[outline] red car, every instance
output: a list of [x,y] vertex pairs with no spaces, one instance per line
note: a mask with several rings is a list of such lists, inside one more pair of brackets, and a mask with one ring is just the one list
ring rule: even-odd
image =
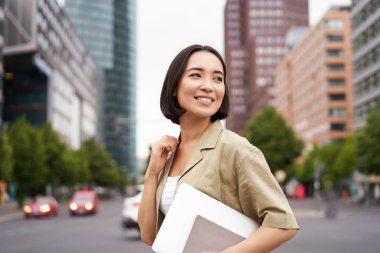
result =
[[49,196],[40,196],[34,198],[26,203],[23,209],[25,218],[28,218],[33,216],[37,217],[38,216],[44,216],[57,215],[58,213],[59,205],[58,203],[53,197]]
[[97,212],[98,204],[98,197],[96,192],[91,190],[82,190],[84,191],[79,191],[75,192],[69,202],[69,211],[71,215],[81,214],[85,214],[90,213],[94,214]]

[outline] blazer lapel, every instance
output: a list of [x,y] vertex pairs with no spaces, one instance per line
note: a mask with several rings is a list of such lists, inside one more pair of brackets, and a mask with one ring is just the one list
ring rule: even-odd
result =
[[208,149],[214,149],[216,146],[218,138],[223,128],[219,120],[217,120],[208,127],[201,137],[196,147],[192,153],[187,163],[184,171],[182,175],[182,176],[185,174],[203,159],[202,151]]

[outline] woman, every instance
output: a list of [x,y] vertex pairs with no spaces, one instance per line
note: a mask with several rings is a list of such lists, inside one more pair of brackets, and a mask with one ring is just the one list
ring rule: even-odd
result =
[[193,45],[184,49],[175,57],[168,70],[163,86],[161,96],[161,109],[164,115],[174,123],[179,124],[181,133],[178,139],[172,136],[165,136],[152,146],[151,158],[145,176],[144,188],[138,218],[142,240],[151,246],[174,197],[175,190],[183,181],[255,220],[260,226],[250,237],[235,245],[222,251],[242,253],[247,252],[269,252],[294,236],[298,228],[297,222],[281,189],[271,173],[269,168],[261,151],[252,145],[244,138],[222,127],[220,120],[227,117],[229,108],[228,89],[225,79],[226,75],[226,69],[224,61],[216,50],[207,46]]

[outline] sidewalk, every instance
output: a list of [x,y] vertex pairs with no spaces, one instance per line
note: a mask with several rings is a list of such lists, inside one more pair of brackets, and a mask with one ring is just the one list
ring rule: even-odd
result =
[[8,203],[0,204],[0,223],[3,222],[20,218],[23,216],[22,210],[18,209],[17,207],[17,203],[15,202],[12,202]]

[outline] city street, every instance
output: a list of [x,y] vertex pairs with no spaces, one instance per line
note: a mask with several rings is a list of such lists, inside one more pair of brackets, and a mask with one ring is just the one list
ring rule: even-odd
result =
[[[73,217],[68,216],[67,211],[62,208],[58,217],[32,219],[26,220],[20,216],[7,221],[1,220],[0,225],[0,253],[62,253],[71,252],[92,253],[105,252],[116,253],[120,252],[141,253],[151,252],[150,248],[141,242],[136,231],[123,231],[120,226],[120,214],[122,205],[121,198],[114,200],[101,202],[99,213],[95,216]],[[324,205],[311,200],[300,201],[296,200],[289,201],[294,208],[301,229],[295,239],[274,252],[279,253],[299,253],[303,252],[314,253],[330,252],[337,253],[376,253],[380,247],[380,241],[377,237],[380,233],[380,207],[340,206],[337,219],[325,219],[324,214]]]

